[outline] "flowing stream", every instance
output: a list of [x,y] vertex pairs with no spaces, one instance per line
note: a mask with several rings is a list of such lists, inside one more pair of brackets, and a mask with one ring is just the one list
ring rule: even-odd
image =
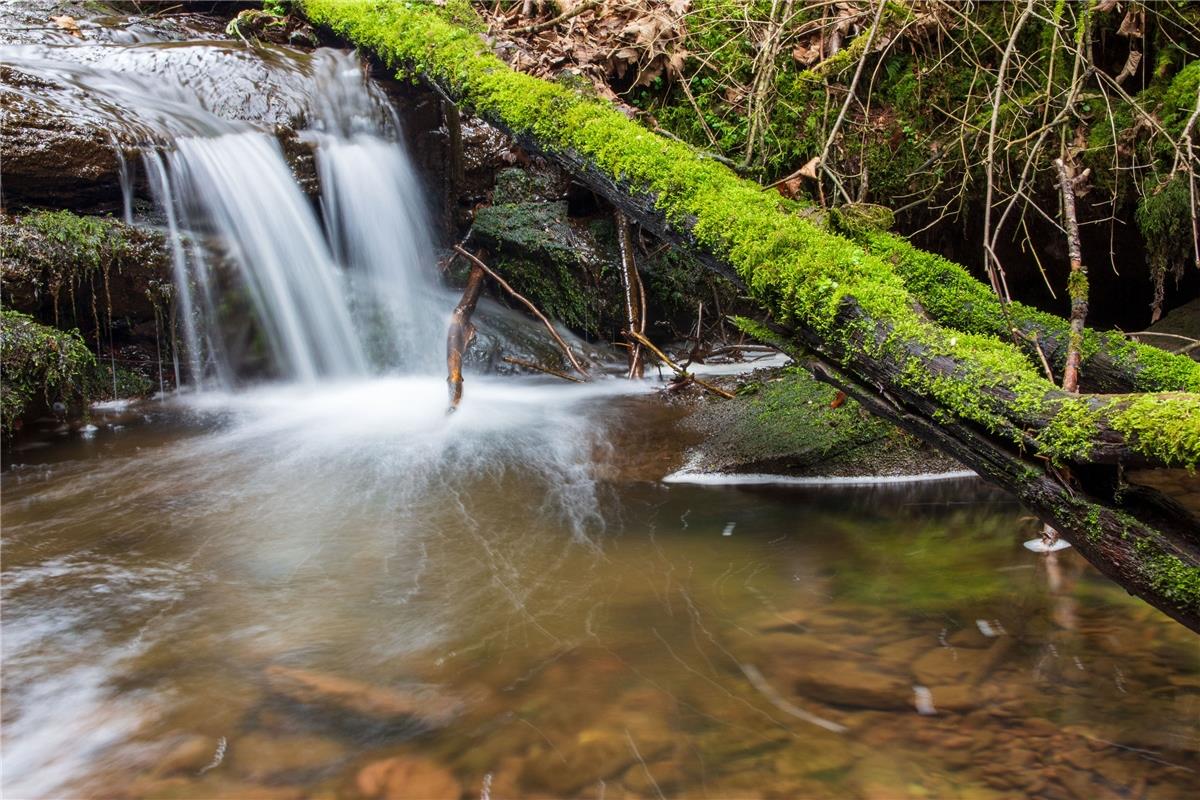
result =
[[[680,455],[673,412],[627,381],[603,380],[577,387],[536,379],[471,376],[462,409],[448,416],[441,362],[449,296],[438,288],[425,204],[387,99],[365,79],[354,55],[324,49],[295,63],[299,96],[260,101],[302,108],[303,140],[315,148],[320,199],[309,201],[271,131],[218,109],[206,82],[163,64],[207,62],[200,44],[93,47],[68,60],[45,48],[8,48],[5,61],[68,81],[95,96],[94,113],[108,114],[174,238],[185,391],[163,400],[97,409],[94,431],[56,435],[12,453],[3,476],[3,795],[10,798],[661,797],[830,798],[1193,797],[1200,782],[1200,653],[1191,634],[1098,576],[1070,550],[1048,559],[1020,547],[1031,529],[1017,503],[968,481],[868,488],[728,487],[661,483]],[[227,280],[196,241],[201,234],[221,240],[260,331],[269,382],[245,380],[220,322]]]

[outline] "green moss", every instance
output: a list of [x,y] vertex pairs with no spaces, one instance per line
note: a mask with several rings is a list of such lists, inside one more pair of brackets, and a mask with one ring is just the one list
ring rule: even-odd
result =
[[854,203],[829,209],[830,223],[833,229],[852,238],[857,238],[870,233],[886,231],[894,225],[895,215],[891,209],[879,205],[863,203]]
[[1153,543],[1143,540],[1135,544],[1135,550],[1142,559],[1139,566],[1153,589],[1164,597],[1193,614],[1200,610],[1200,568],[1188,565],[1175,555],[1166,553]]
[[[394,0],[304,0],[307,15],[379,55],[389,66],[431,77],[476,112],[553,150],[578,152],[603,173],[636,193],[651,196],[668,221],[690,231],[699,244],[733,266],[755,297],[782,322],[807,328],[827,340],[830,358],[851,365],[859,353],[890,353],[902,363],[901,385],[935,400],[947,412],[1023,443],[1023,427],[1067,413],[1054,435],[1035,442],[1042,454],[1060,460],[1080,450],[1069,432],[1075,423],[1075,399],[1064,398],[1016,349],[995,337],[952,331],[929,322],[916,309],[915,300],[891,265],[858,244],[832,234],[794,211],[799,207],[740,178],[713,160],[699,158],[688,146],[652,134],[603,102],[509,69],[475,35],[447,23],[425,6]],[[1200,443],[1186,440],[1174,448],[1162,447],[1173,431],[1150,431],[1164,417],[1147,416],[1134,447],[1154,442],[1154,454],[1170,453],[1175,463],[1193,463],[1200,458]],[[1122,406],[1113,400],[1095,400],[1095,413],[1105,420]],[[855,307],[860,316],[849,321],[844,314]]]
[[0,219],[0,233],[3,239],[3,274],[6,298],[13,286],[25,283],[47,290],[55,297],[64,288],[107,279],[112,273],[135,272],[147,276],[157,296],[152,301],[161,301],[169,296],[170,265],[167,245],[162,234],[130,226],[108,217],[80,216],[67,211],[36,211],[20,216]]
[[0,367],[3,379],[0,385],[0,427],[5,437],[10,436],[27,417],[41,413],[58,403],[63,403],[70,412],[78,413],[85,409],[87,401],[96,393],[97,364],[94,357],[77,331],[67,333],[38,323],[28,316],[11,310],[0,311]]
[[895,430],[889,423],[868,413],[852,400],[847,399],[835,409],[831,407],[838,393],[836,388],[818,381],[803,369],[793,368],[785,371],[782,378],[764,385],[751,402],[754,425],[748,426],[751,431],[762,438],[764,446],[792,453],[803,453],[822,458],[888,437]]
[[1110,416],[1112,427],[1124,435],[1133,448],[1165,463],[1181,465],[1193,470],[1200,461],[1196,454],[1200,451],[1200,396],[1192,394],[1149,394],[1131,399],[1117,412]]
[[1101,415],[1086,398],[1065,400],[1059,407],[1059,411],[1046,427],[1038,434],[1038,445],[1042,451],[1055,454],[1056,461],[1071,460],[1086,460],[1090,454],[1099,429]]
[[[582,230],[577,230],[567,218],[567,201],[499,203],[476,211],[472,238],[496,251],[498,256],[495,266],[506,281],[543,311],[578,332],[594,336],[609,332],[604,326],[614,318],[616,307],[611,299],[620,296],[615,272],[609,265],[615,262],[615,251],[611,258],[601,258],[595,252],[595,241]],[[510,176],[506,181],[506,196],[526,197],[535,196],[535,188]]]
[[[974,279],[963,267],[937,255],[920,250],[900,236],[881,232],[866,232],[859,237],[866,248],[892,265],[914,297],[931,317],[943,325],[959,330],[998,337],[1008,337],[1005,312],[989,287]],[[1200,392],[1200,364],[1185,356],[1173,355],[1157,348],[1132,341],[1116,332],[1101,333],[1085,328],[1081,349],[1082,357],[1081,371],[1087,379],[1090,361],[1102,353],[1130,376],[1136,391],[1175,391]],[[1060,317],[1014,302],[1007,306],[1008,318],[1025,333],[1040,329],[1065,343],[1070,324]],[[1035,369],[1039,360],[1030,343],[1025,342],[1028,361]],[[1053,365],[1061,369],[1066,350],[1060,347]]]

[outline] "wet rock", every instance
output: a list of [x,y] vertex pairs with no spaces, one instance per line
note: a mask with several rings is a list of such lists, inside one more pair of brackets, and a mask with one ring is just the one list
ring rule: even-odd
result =
[[356,787],[363,796],[380,800],[458,800],[462,793],[462,785],[450,772],[431,760],[407,756],[399,756],[371,763],[359,772],[356,779]]
[[[166,15],[132,13],[127,16],[115,12],[122,7],[133,9],[130,3],[97,3],[84,0],[23,0],[0,4],[0,26],[4,29],[6,44],[44,44],[73,45],[81,42],[116,44],[175,41],[220,36],[224,24],[214,17],[182,10]],[[68,26],[48,24],[51,17],[68,17],[75,21],[77,33]]]
[[310,54],[290,48],[267,45],[252,49],[241,44],[209,41],[163,44],[98,45],[89,40],[72,40],[71,46],[16,45],[4,48],[4,66],[0,68],[0,100],[6,111],[2,140],[5,162],[4,198],[10,203],[84,209],[121,207],[120,151],[136,165],[141,149],[167,146],[179,136],[254,128],[281,136],[293,170],[309,189],[317,184],[310,150],[296,142],[294,134],[315,116],[314,102],[322,95],[317,83],[330,57],[326,51]]
[[330,768],[347,756],[345,746],[331,739],[314,736],[280,736],[263,733],[253,733],[231,739],[228,744],[229,769],[241,776],[252,781],[264,781],[279,777],[293,777]]
[[[515,290],[531,300],[541,311],[577,332],[598,335],[620,327],[622,315],[617,299],[622,296],[619,275],[613,265],[619,262],[614,237],[598,236],[592,225],[569,217],[567,200],[548,200],[498,203],[476,210],[471,238],[492,253],[491,265]],[[608,220],[599,220],[595,226],[604,227]]]
[[959,683],[975,673],[985,664],[989,656],[987,650],[935,647],[922,655],[911,664],[911,671],[916,683],[927,686],[938,686]]
[[0,292],[4,306],[34,315],[44,322],[56,321],[88,332],[98,324],[91,311],[101,316],[101,325],[110,317],[134,324],[154,320],[155,310],[168,308],[173,286],[171,258],[166,237],[158,231],[131,226],[107,217],[79,216],[63,211],[0,217],[0,236],[6,244],[0,256]]
[[413,720],[432,727],[443,726],[459,712],[462,704],[458,699],[446,696],[430,686],[415,686],[404,689],[378,686],[330,674],[278,665],[266,668],[264,675],[270,690],[299,703],[320,705],[378,720]]
[[852,400],[836,403],[837,390],[821,382],[799,368],[763,370],[743,379],[735,400],[707,399],[684,423],[705,435],[704,441],[691,453],[692,468],[701,471],[849,476],[905,474],[954,470],[962,467],[900,432],[897,428],[863,410]]
[[[503,360],[507,356],[571,374],[573,369],[556,343],[541,323],[524,314],[484,298],[479,302],[472,320],[476,327],[476,336],[467,351],[464,362],[469,368],[502,374],[522,372],[521,368]],[[615,360],[617,355],[612,348],[587,343],[560,327],[559,332],[577,354],[594,363],[605,363]]]
[[910,708],[913,694],[911,682],[897,675],[880,671],[864,664],[842,661],[815,661],[800,666],[788,676],[797,693],[818,701],[835,705],[885,710]]
[[5,123],[0,143],[5,155],[4,195],[6,202],[38,202],[84,207],[105,203],[115,207],[120,201],[118,174],[119,165],[109,133],[98,121],[86,114],[71,114],[67,98],[73,94],[67,87],[5,65],[0,67],[0,104],[5,110]]

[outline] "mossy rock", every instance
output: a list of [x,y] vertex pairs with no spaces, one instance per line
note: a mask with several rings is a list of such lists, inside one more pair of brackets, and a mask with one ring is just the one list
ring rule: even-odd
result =
[[[609,335],[619,324],[619,309],[616,299],[622,295],[615,265],[617,256],[614,245],[610,248],[603,238],[595,236],[594,225],[569,219],[566,200],[496,204],[476,211],[472,237],[496,254],[494,267],[516,290],[528,298],[545,313],[581,334],[591,336]],[[516,183],[511,176],[505,180],[505,189],[513,190]]]
[[136,321],[153,320],[156,306],[162,309],[169,301],[173,287],[170,251],[164,235],[156,231],[130,226],[111,218],[77,215],[67,211],[42,211],[0,218],[0,235],[5,243],[0,262],[3,302],[8,308],[26,312],[44,321],[70,322],[85,328],[102,324],[100,319],[128,317]]
[[837,390],[796,367],[760,372],[744,383],[733,401],[712,400],[691,416],[687,424],[706,433],[706,439],[693,455],[693,468],[716,472],[854,476],[919,472],[960,468],[952,462],[850,400],[839,401]]
[[78,414],[84,411],[89,400],[98,393],[96,360],[77,331],[65,332],[39,324],[29,316],[15,311],[5,310],[0,315],[0,368],[4,376],[0,390],[0,423],[5,439],[17,430],[29,419],[52,409],[56,403],[62,404],[63,413]]
[[529,168],[511,167],[496,172],[492,196],[494,204],[515,203],[542,202],[561,200],[566,196],[570,178],[560,170],[548,167],[542,168]]

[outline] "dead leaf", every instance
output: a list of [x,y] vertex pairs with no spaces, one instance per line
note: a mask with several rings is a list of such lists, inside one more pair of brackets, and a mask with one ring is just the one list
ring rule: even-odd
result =
[[50,17],[50,21],[54,23],[59,28],[65,31],[76,38],[83,38],[82,32],[76,20],[72,17],[67,15]]
[[847,397],[846,393],[842,391],[838,391],[829,406],[832,409],[837,409],[846,401]]
[[1145,26],[1145,9],[1139,6],[1132,6],[1124,17],[1120,26],[1117,32],[1118,36],[1133,38],[1143,38]]
[[798,171],[798,175],[811,179],[817,179],[817,169],[820,164],[820,157],[814,157]]
[[813,65],[821,59],[821,48],[819,39],[815,39],[810,45],[798,45],[792,49],[792,53],[793,59],[798,63],[806,67]]

